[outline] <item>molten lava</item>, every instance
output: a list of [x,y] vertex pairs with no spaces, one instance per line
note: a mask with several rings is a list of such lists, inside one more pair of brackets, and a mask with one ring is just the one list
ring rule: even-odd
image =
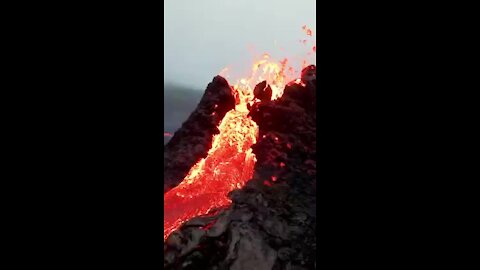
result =
[[248,117],[246,112],[231,110],[226,114],[219,127],[220,133],[214,137],[213,144],[206,158],[198,162],[179,185],[165,194],[164,201],[164,239],[184,222],[196,216],[207,214],[211,209],[224,207],[230,204],[227,194],[234,189],[241,188],[253,175],[253,171],[256,160],[251,148],[256,141],[258,133],[258,126]]
[[[194,217],[207,214],[213,209],[225,207],[231,203],[228,194],[232,190],[242,188],[253,175],[256,160],[251,148],[256,142],[258,134],[258,126],[248,115],[249,111],[247,105],[260,101],[254,98],[253,90],[259,82],[266,81],[272,90],[271,101],[280,98],[283,94],[286,82],[301,83],[299,79],[295,80],[295,69],[288,65],[288,59],[278,62],[272,61],[269,54],[265,54],[253,64],[250,76],[240,80],[231,88],[236,99],[236,106],[224,116],[218,127],[220,133],[214,136],[211,148],[206,157],[193,166],[180,184],[164,194],[164,240],[184,222]],[[312,31],[305,26],[303,30],[311,37]],[[225,68],[220,74],[224,75],[229,69]]]

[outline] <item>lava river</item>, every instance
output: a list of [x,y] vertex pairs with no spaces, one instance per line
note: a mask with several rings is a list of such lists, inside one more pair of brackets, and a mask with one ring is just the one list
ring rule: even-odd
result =
[[206,158],[201,160],[190,170],[188,174],[178,186],[167,192],[164,196],[164,239],[184,222],[194,217],[206,214],[212,209],[227,206],[231,201],[226,195],[231,191],[242,187],[253,175],[253,171],[256,159],[250,147],[256,142],[258,134],[258,127],[254,121],[247,117],[248,111],[236,109],[227,112],[219,126],[220,133],[214,137],[212,145]]

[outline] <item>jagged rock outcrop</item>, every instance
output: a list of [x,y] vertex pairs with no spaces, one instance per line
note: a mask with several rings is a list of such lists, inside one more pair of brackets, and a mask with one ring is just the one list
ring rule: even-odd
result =
[[231,89],[227,81],[222,77],[216,76],[208,86],[196,109],[175,133],[168,143],[164,146],[164,192],[179,184],[186,175],[192,166],[197,163],[200,159],[206,157],[208,151],[211,147],[213,135],[220,133],[217,127],[227,112],[235,107],[235,99]]

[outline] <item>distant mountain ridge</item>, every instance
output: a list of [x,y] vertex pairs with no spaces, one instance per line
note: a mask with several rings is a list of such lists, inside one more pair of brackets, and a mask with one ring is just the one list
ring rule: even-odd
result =
[[[203,90],[197,90],[190,87],[172,83],[164,83],[164,132],[168,132],[173,134],[177,129],[181,127],[182,123],[187,120],[187,119],[191,113],[195,109],[201,98],[203,94]],[[171,137],[164,137],[164,144],[166,144]]]

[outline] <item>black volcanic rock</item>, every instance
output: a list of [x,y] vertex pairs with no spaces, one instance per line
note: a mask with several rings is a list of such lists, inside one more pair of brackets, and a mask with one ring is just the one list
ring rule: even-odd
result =
[[[264,100],[250,108],[250,115],[259,127],[259,137],[257,142],[252,148],[257,160],[254,170],[254,177],[242,189],[231,191],[230,196],[232,205],[218,213],[212,226],[204,226],[212,221],[212,216],[194,218],[181,227],[164,245],[165,254],[164,269],[316,269],[316,263],[316,148],[316,87],[314,79],[303,84],[292,84],[286,87],[283,96],[275,101]],[[261,90],[268,88],[262,84],[257,87],[257,94],[261,97]],[[192,227],[206,231],[203,233],[198,232],[192,236]],[[183,241],[178,241],[179,236]]]
[[235,107],[235,99],[231,88],[226,80],[220,76],[216,76],[208,86],[196,109],[173,136],[164,148],[164,192],[179,184],[186,175],[192,166],[197,163],[200,159],[206,157],[208,151],[211,147],[213,135],[220,133],[217,127],[227,112]]
[[271,99],[272,94],[272,90],[270,86],[268,85],[266,81],[263,81],[255,86],[254,90],[254,94],[255,98],[257,98],[262,101],[267,101]]

